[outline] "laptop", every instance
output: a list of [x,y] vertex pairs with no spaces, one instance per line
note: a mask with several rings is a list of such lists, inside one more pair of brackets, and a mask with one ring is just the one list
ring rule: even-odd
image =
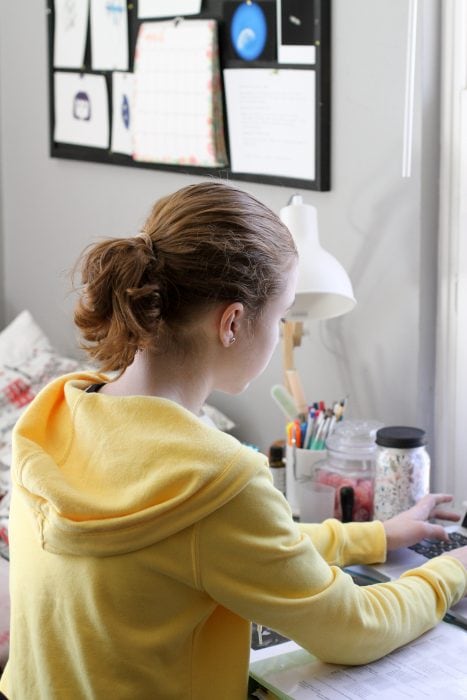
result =
[[[385,582],[398,578],[406,571],[424,564],[428,559],[460,546],[467,545],[467,512],[460,525],[449,525],[445,527],[450,537],[449,543],[445,542],[425,540],[411,547],[403,548],[389,552],[386,563],[373,566],[365,565],[354,565],[343,568],[346,572],[351,574],[357,584],[364,585],[380,582]],[[464,597],[461,601],[448,610],[445,620],[458,625],[467,630],[467,597]]]

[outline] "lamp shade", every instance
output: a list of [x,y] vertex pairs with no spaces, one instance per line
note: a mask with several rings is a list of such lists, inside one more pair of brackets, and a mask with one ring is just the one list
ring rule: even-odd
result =
[[316,207],[303,203],[301,195],[293,195],[288,205],[280,210],[280,217],[290,231],[295,241],[299,256],[299,275],[295,302],[289,313],[289,318],[310,318],[320,320],[332,318],[347,313],[356,305],[351,282],[343,266],[328,252],[322,247],[319,240],[317,214]]

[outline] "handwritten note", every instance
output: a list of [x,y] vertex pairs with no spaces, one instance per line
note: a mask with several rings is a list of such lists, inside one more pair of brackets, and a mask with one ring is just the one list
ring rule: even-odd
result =
[[224,73],[232,172],[255,173],[310,180],[315,179],[315,74],[313,70],[226,69]]

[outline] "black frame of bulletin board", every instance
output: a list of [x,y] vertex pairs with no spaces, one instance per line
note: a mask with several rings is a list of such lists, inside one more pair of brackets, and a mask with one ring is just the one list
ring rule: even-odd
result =
[[[166,171],[199,176],[214,176],[219,178],[262,183],[321,191],[328,191],[330,186],[331,62],[331,0],[307,0],[313,4],[314,18],[314,41],[316,49],[316,59],[314,64],[287,64],[276,61],[246,61],[228,58],[226,48],[229,39],[223,22],[224,0],[203,0],[201,12],[186,19],[215,18],[219,24],[219,49],[221,76],[224,68],[244,68],[303,69],[315,71],[316,93],[315,126],[315,180],[309,180],[256,173],[233,172],[228,166],[213,168],[135,161],[130,156],[104,149],[63,143],[54,141],[54,85],[53,74],[54,0],[46,0],[48,23],[48,52],[50,153],[51,157]],[[158,20],[137,19],[137,0],[128,5],[129,57],[129,71],[133,70],[133,58],[139,26],[142,22]],[[112,71],[93,71],[91,67],[90,38],[89,24],[82,72],[105,75],[108,90],[110,127],[112,118],[111,99]],[[227,150],[229,154],[228,131],[228,119],[223,82],[222,83],[224,118],[224,128]],[[59,70],[76,73],[76,70],[60,68]],[[275,0],[264,0],[275,6]]]

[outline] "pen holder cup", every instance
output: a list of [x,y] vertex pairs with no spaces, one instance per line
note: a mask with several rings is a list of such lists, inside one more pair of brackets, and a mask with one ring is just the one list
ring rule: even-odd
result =
[[286,450],[286,497],[295,516],[300,516],[299,492],[300,486],[300,481],[313,479],[315,474],[317,464],[326,457],[327,451],[298,448],[293,445],[287,445]]

